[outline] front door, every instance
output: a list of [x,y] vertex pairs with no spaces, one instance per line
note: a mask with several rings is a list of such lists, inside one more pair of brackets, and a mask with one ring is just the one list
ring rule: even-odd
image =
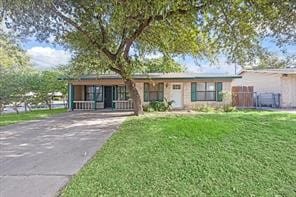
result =
[[104,86],[104,108],[111,108],[112,106],[112,86]]
[[183,108],[182,93],[182,84],[173,84],[172,87],[172,100],[174,101],[172,105],[173,108]]

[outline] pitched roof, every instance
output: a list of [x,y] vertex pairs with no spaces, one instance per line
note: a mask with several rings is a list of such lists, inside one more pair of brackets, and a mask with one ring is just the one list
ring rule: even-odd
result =
[[[175,79],[226,79],[241,78],[241,76],[237,75],[222,74],[208,73],[191,73],[187,72],[189,73],[155,73],[135,74],[133,75],[133,79],[137,80],[150,79],[154,79],[163,80],[168,79],[166,80]],[[117,74],[103,74],[97,75],[93,74],[91,75],[87,75],[81,76],[76,79],[81,80],[85,80],[104,79],[121,79],[121,76]],[[70,80],[72,79],[67,79]]]
[[286,68],[284,69],[269,69],[253,70],[243,70],[238,74],[240,75],[245,72],[249,72],[262,73],[266,73],[281,74],[296,74],[296,68]]

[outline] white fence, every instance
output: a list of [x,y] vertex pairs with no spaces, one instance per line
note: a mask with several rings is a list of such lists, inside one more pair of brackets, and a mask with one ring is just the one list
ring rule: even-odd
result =
[[[89,110],[98,109],[102,109],[104,108],[104,104],[102,101],[102,106],[98,107],[97,105],[95,109],[95,102],[93,101],[73,101],[74,105],[74,110]],[[123,100],[113,101],[112,110],[132,110],[133,108],[133,102],[130,98],[129,100]]]
[[113,101],[114,105],[114,110],[132,110],[133,108],[133,102],[130,98],[129,100],[123,100]]
[[76,101],[72,102],[74,103],[74,109],[77,110],[90,110],[94,109],[95,102],[93,101]]

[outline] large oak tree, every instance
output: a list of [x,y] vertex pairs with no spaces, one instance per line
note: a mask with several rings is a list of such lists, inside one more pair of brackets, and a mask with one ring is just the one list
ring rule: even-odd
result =
[[260,54],[264,53],[260,43],[264,37],[273,37],[281,47],[288,43],[295,43],[295,23],[296,19],[295,4],[293,0],[229,0],[222,1],[206,0],[121,0],[31,0],[24,1],[20,0],[8,0],[3,2],[1,12],[8,28],[15,30],[19,34],[25,36],[33,36],[40,40],[45,40],[52,37],[69,47],[74,51],[75,56],[96,58],[95,66],[103,70],[110,70],[120,75],[131,91],[136,114],[142,113],[142,107],[139,94],[135,86],[132,74],[138,67],[139,58],[150,52],[162,52],[165,56],[180,55],[187,55],[212,60],[219,55],[227,56],[231,60],[241,64],[250,62],[257,59]]

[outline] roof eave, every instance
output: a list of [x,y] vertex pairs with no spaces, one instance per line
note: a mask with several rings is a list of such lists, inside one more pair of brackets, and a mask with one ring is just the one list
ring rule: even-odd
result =
[[[209,76],[191,77],[181,77],[163,78],[162,77],[156,78],[148,78],[150,77],[144,78],[134,78],[134,80],[190,80],[207,79],[232,79],[241,78],[243,77],[238,75],[236,76]],[[107,78],[87,77],[82,77],[78,78],[59,78],[58,80],[93,80],[120,80],[123,78],[117,78],[113,77]]]

